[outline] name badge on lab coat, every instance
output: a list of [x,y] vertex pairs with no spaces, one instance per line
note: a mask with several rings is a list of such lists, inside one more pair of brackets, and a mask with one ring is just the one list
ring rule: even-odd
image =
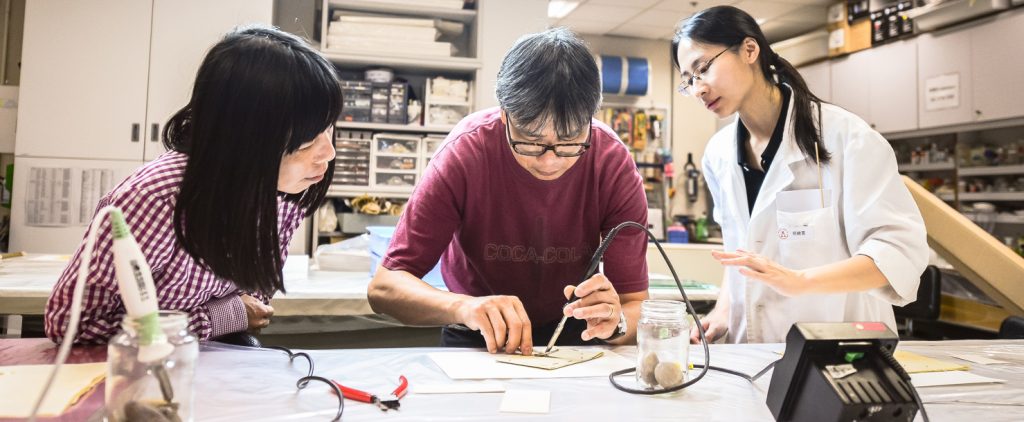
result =
[[794,227],[783,227],[778,230],[778,238],[782,241],[812,239],[814,238],[814,228],[811,226],[798,226]]
[[793,269],[804,269],[833,262],[839,240],[837,227],[831,204],[831,190],[807,189],[801,190],[778,192],[776,198],[776,209],[779,262],[786,267]]
[[784,191],[777,192],[776,203],[778,222],[778,239],[783,242],[790,241],[799,241],[814,240],[817,222],[820,218],[817,214],[829,205],[831,190],[807,189],[802,190]]

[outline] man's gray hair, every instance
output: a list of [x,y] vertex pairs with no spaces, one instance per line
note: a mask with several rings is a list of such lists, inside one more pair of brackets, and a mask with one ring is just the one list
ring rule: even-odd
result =
[[552,124],[559,139],[570,139],[576,137],[588,127],[601,102],[600,77],[595,59],[584,42],[568,29],[554,28],[539,33],[526,35],[518,39],[506,55],[497,76],[496,95],[498,102],[515,123],[515,128],[535,135],[548,124]]

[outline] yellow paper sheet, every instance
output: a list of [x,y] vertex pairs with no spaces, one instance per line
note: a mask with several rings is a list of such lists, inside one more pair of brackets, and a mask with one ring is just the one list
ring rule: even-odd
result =
[[515,354],[500,356],[496,358],[498,362],[544,369],[552,370],[602,357],[603,352],[599,350],[583,350],[567,348],[556,348],[546,355],[540,356],[535,355],[531,356],[527,356]]
[[893,355],[903,368],[910,374],[934,372],[969,370],[968,366],[953,362],[944,361],[901,350],[897,350]]
[[[20,366],[0,366],[0,417],[9,418],[28,418],[52,370],[55,365],[22,365]],[[39,411],[39,416],[59,416],[105,378],[106,362],[82,364],[64,364]]]

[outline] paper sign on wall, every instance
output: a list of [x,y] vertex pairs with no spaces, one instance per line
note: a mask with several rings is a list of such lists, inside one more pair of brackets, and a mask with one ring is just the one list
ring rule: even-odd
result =
[[960,75],[957,73],[940,75],[925,80],[925,109],[928,111],[934,111],[955,108],[960,105]]
[[33,167],[29,169],[28,187],[26,193],[26,225],[31,226],[56,227],[81,226],[89,223],[96,206],[102,196],[111,190],[115,183],[113,169],[90,169],[55,167]]

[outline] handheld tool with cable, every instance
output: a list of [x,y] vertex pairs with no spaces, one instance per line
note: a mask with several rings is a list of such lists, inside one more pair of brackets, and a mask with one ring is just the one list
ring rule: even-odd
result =
[[115,271],[120,295],[126,309],[126,316],[138,324],[139,351],[137,357],[140,362],[151,365],[152,373],[156,377],[167,408],[174,408],[172,386],[163,362],[174,350],[174,346],[169,343],[159,324],[159,311],[156,292],[150,268],[132,234],[120,209],[113,206],[106,206],[99,211],[90,226],[85,246],[82,252],[77,281],[74,287],[69,323],[59,349],[55,365],[42,392],[36,402],[29,420],[34,421],[39,410],[69,353],[78,329],[82,311],[82,302],[90,263],[100,225],[109,214],[113,241],[111,249],[114,257]]

